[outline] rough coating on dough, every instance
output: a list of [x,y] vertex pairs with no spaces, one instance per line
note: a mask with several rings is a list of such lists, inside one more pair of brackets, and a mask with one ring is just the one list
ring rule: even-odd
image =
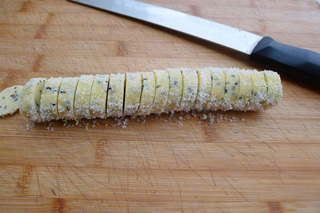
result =
[[76,118],[75,114],[74,113],[74,102],[76,90],[79,79],[79,77],[65,77],[67,78],[63,78],[60,88],[58,98],[58,108],[59,118],[62,119],[71,120],[71,119],[75,120]]
[[140,105],[140,101],[142,85],[142,78],[141,73],[127,73],[126,76],[125,96],[124,110],[124,114],[127,115],[134,115],[136,114],[138,110]]
[[58,112],[58,95],[60,87],[62,80],[61,76],[60,78],[51,78],[47,80],[43,88],[43,91],[40,100],[40,114],[42,121],[48,121],[55,120],[59,119]]
[[203,69],[197,69],[198,79],[199,82],[198,87],[198,93],[197,97],[195,101],[195,109],[199,110],[197,111],[202,111],[202,110],[207,108],[207,105],[210,100],[212,88],[212,84],[213,82],[211,73],[210,69],[206,68],[201,68]]
[[45,78],[33,78],[25,85],[21,94],[21,99],[19,107],[20,114],[28,121],[37,122],[41,122],[40,112],[39,111],[40,103],[40,99],[43,89],[43,87],[47,79]]
[[234,109],[237,110],[247,111],[249,107],[250,101],[252,98],[252,89],[253,91],[251,76],[251,71],[243,70],[238,70],[239,78],[239,92]]
[[76,91],[74,106],[74,112],[75,116],[79,119],[83,118],[90,119],[90,105],[91,91],[94,79],[94,75],[83,75],[79,77],[78,85]]
[[283,94],[282,90],[282,86],[280,77],[278,73],[271,71],[265,70],[267,71],[263,71],[264,76],[267,83],[267,89],[268,87],[267,94],[267,100],[266,107],[268,108],[272,106],[277,105],[281,100]]
[[167,103],[169,92],[169,77],[168,72],[167,72],[164,70],[156,70],[154,71],[155,77],[156,87],[154,103],[153,113],[158,114],[164,113],[167,108]]
[[0,117],[7,116],[5,115],[10,115],[14,113],[19,109],[19,105],[21,97],[23,86],[19,85],[17,85],[7,88],[0,93]]
[[105,118],[106,116],[106,106],[108,90],[109,82],[109,75],[103,75],[97,74],[95,76],[91,92],[90,103],[90,114],[91,118]]
[[181,103],[181,110],[188,112],[188,111],[192,110],[198,93],[198,78],[197,71],[193,69],[188,69],[184,68],[182,69],[183,85],[183,93]]
[[282,87],[280,77],[277,73],[270,71],[243,70],[234,68],[210,68],[192,69],[181,68],[177,69],[157,70],[152,72],[105,75],[84,75],[79,78],[51,78],[47,83],[45,78],[32,79],[23,87],[19,109],[23,117],[32,122],[38,122],[59,119],[69,119],[117,117],[129,115],[146,115],[154,113],[159,114],[165,112],[199,110],[235,110],[244,111],[251,110],[255,111],[267,109],[279,103],[282,97]]
[[262,110],[263,110],[267,100],[267,85],[264,74],[261,72],[256,71],[252,71],[251,73],[252,87],[253,85],[252,93],[252,97],[250,103],[249,110],[257,111]]
[[119,73],[117,74],[111,74],[110,77],[109,85],[108,89],[107,108],[107,116],[110,117],[119,117],[123,115],[123,108],[124,92],[125,78],[125,74],[121,74]]
[[155,74],[152,72],[143,72],[141,73],[142,77],[142,88],[140,104],[139,109],[137,114],[142,115],[148,115],[152,113],[152,110],[154,106],[155,92]]
[[223,100],[225,96],[225,83],[226,77],[225,79],[225,74],[222,68],[214,68],[210,67],[212,83],[211,97],[210,98],[207,109],[210,110],[222,110],[223,108]]
[[169,112],[180,111],[181,109],[181,101],[182,97],[183,83],[181,69],[167,69],[167,70],[169,77],[169,92],[168,99],[167,108],[165,111]]
[[239,77],[237,69],[231,68],[230,69],[226,69],[224,70],[226,78],[225,87],[225,94],[223,106],[224,107],[223,110],[225,111],[233,109],[237,99],[239,90]]

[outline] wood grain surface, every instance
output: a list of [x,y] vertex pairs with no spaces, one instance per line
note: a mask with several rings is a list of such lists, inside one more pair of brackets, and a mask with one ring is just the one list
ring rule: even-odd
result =
[[[320,95],[319,90],[283,77],[283,100],[279,105],[263,113],[214,112],[215,118],[214,122],[197,118],[189,114],[179,114],[172,117],[165,115],[159,117],[151,116],[144,121],[135,119],[116,121],[112,120],[82,121],[78,127],[72,122],[65,124],[61,122],[39,124],[27,131],[25,122],[19,114],[0,119],[0,212],[273,212],[320,212]],[[63,0],[0,0],[0,91],[15,84],[24,84],[32,77],[78,76],[82,74],[139,72],[172,67],[203,67],[210,66],[264,69],[268,68],[250,61],[248,57],[225,48],[154,26],[76,4]],[[144,1],[195,15],[273,38],[284,43],[320,52],[320,5],[314,0],[246,0],[242,1],[196,0],[144,0]]]

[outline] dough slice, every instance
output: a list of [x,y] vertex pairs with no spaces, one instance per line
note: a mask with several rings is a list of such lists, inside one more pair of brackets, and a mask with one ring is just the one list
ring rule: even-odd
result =
[[180,69],[167,69],[167,70],[169,77],[169,93],[168,97],[167,110],[165,110],[169,112],[180,111],[181,109],[180,103],[181,104],[183,86],[182,73]]
[[127,73],[126,76],[125,96],[124,111],[124,115],[135,115],[137,112],[139,108],[140,102],[141,93],[142,85],[142,80],[141,73]]
[[62,80],[62,78],[50,78],[45,84],[43,90],[40,101],[40,114],[42,121],[47,121],[56,120],[59,118],[58,113],[58,95],[60,87]]
[[69,120],[74,119],[72,120],[76,119],[76,117],[74,113],[74,100],[77,87],[77,86],[79,79],[78,77],[65,77],[67,78],[63,78],[60,88],[58,98],[58,110],[59,118]]
[[230,68],[224,70],[226,78],[225,87],[225,94],[223,106],[223,110],[232,110],[236,102],[239,92],[239,75],[237,69]]
[[267,85],[268,90],[267,91],[267,102],[268,108],[272,106],[276,105],[281,101],[283,93],[282,90],[282,86],[280,77],[278,73],[271,71],[263,71]]
[[40,103],[40,99],[43,89],[43,87],[47,79],[45,78],[33,78],[25,85],[21,94],[21,99],[19,109],[20,113],[26,120],[34,122],[41,122],[40,112],[39,111]]
[[14,86],[7,88],[0,93],[0,117],[3,116],[10,115],[16,112],[19,108],[19,107],[23,86],[17,85],[15,86]]
[[119,73],[117,74],[111,74],[110,77],[109,85],[108,89],[107,108],[107,116],[110,117],[119,117],[123,115],[123,110],[124,92],[125,78],[125,74],[121,74]]
[[198,93],[197,97],[195,101],[195,109],[199,111],[200,111],[207,108],[207,105],[209,101],[211,96],[212,86],[212,78],[211,71],[207,68],[203,68],[201,69],[197,69],[198,79],[199,80]]
[[154,71],[156,84],[154,104],[153,113],[158,114],[165,112],[167,108],[167,103],[169,92],[169,77],[168,72],[167,72],[164,70],[156,70]]
[[239,92],[234,109],[236,110],[243,111],[247,111],[249,107],[250,101],[252,98],[252,89],[253,91],[251,76],[251,71],[243,70],[239,70],[238,72],[240,81],[239,82]]
[[264,74],[261,72],[256,71],[252,71],[251,73],[252,87],[253,85],[252,95],[252,99],[251,99],[249,108],[250,110],[259,111],[264,110],[264,106],[266,105],[267,93],[267,85]]
[[182,69],[183,85],[183,93],[181,103],[181,108],[182,110],[187,112],[193,109],[194,104],[198,93],[198,78],[197,71],[193,69]]
[[109,82],[109,75],[103,75],[97,74],[94,79],[94,80],[91,92],[90,109],[90,114],[91,118],[105,118],[106,116],[106,107],[107,97]]
[[79,79],[78,84],[76,91],[74,106],[74,112],[75,116],[79,119],[83,118],[90,119],[90,109],[91,91],[94,79],[94,75],[81,75]]
[[223,109],[223,100],[225,96],[226,85],[225,84],[226,79],[225,74],[222,68],[209,68],[211,72],[212,86],[210,101],[209,100],[208,107],[206,107],[210,110],[219,110]]
[[148,115],[152,113],[155,96],[155,74],[152,72],[142,72],[142,91],[140,104],[138,112],[139,115]]

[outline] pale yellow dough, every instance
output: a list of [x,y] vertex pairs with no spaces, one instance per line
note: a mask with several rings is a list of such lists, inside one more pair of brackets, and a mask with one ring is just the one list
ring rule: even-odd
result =
[[14,86],[7,88],[0,93],[0,117],[13,114],[14,113],[19,109],[20,99],[21,99],[21,95],[23,88],[23,86],[17,85],[15,86]]
[[74,106],[74,112],[75,116],[79,119],[86,118],[86,119],[90,119],[90,109],[91,91],[94,80],[94,76],[92,75],[83,75],[79,77],[78,85],[76,91]]
[[225,79],[225,74],[222,68],[212,68],[210,67],[212,82],[212,87],[211,94],[207,109],[210,110],[219,110],[223,109],[223,100],[225,96],[225,83],[226,77]]
[[124,92],[125,78],[125,74],[121,74],[119,73],[117,74],[111,74],[110,77],[109,85],[108,89],[107,108],[107,116],[110,117],[119,117],[123,115],[123,108]]
[[124,115],[135,115],[137,112],[139,108],[140,102],[141,93],[142,85],[142,78],[141,73],[127,73],[126,76],[125,96],[124,111]]
[[201,68],[203,69],[197,69],[198,79],[199,80],[198,93],[197,97],[195,101],[195,109],[199,111],[200,111],[207,108],[208,107],[208,103],[210,100],[212,89],[212,85],[213,81],[210,69],[206,68]]
[[19,109],[20,113],[26,120],[34,122],[41,122],[40,111],[39,112],[40,103],[40,99],[43,89],[43,87],[47,79],[45,78],[34,78],[27,82],[27,83],[24,87],[21,94],[21,99]]
[[106,116],[106,106],[108,90],[109,82],[109,75],[103,75],[97,74],[95,76],[91,92],[90,103],[90,114],[91,118],[105,118]]
[[192,110],[198,93],[198,78],[197,71],[193,69],[184,69],[186,68],[182,69],[183,85],[183,91],[181,103],[181,110],[188,112],[188,111]]
[[267,100],[267,85],[264,74],[262,72],[256,71],[252,71],[251,73],[252,87],[253,85],[252,93],[252,97],[250,102],[249,109],[250,110],[256,111],[263,110]]
[[42,121],[48,121],[55,120],[59,119],[58,112],[58,95],[60,87],[62,80],[61,76],[60,78],[52,78],[48,79],[44,86],[40,101],[40,114]]
[[267,94],[267,106],[268,108],[272,106],[276,105],[281,101],[283,93],[282,90],[282,86],[280,77],[278,73],[271,71],[263,71],[267,84],[267,89],[268,87]]
[[167,103],[169,92],[169,77],[168,72],[167,72],[164,70],[156,70],[155,72],[154,70],[156,85],[155,93],[155,97],[154,104],[153,113],[158,114],[160,114],[166,111],[167,107]]
[[139,115],[147,115],[151,114],[153,109],[155,96],[155,74],[152,72],[143,72],[141,73],[142,77],[142,89],[141,100],[138,112]]
[[62,80],[58,97],[58,108],[59,118],[62,119],[70,120],[72,119],[76,119],[76,117],[74,113],[74,100],[77,87],[77,86],[79,79],[78,77],[67,77]]
[[238,71],[239,77],[239,92],[234,109],[237,110],[245,111],[248,110],[250,102],[250,101],[252,98],[252,89],[253,91],[251,76],[251,71],[244,70],[240,70]]
[[181,104],[183,85],[182,74],[181,69],[167,69],[167,70],[169,77],[169,93],[168,97],[167,110],[164,110],[169,112],[180,111],[181,109]]
[[223,109],[224,111],[233,109],[237,99],[239,91],[239,75],[237,69],[229,68],[231,69],[226,69],[224,70],[226,78],[225,87],[225,94],[223,104]]

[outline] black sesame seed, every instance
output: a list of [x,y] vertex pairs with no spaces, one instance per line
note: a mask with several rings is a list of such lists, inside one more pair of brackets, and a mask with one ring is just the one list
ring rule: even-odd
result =
[[5,99],[5,97],[2,97],[2,99]]
[[143,91],[144,87],[144,85],[142,85],[141,91]]
[[46,90],[51,90],[51,87],[46,87]]
[[190,88],[187,88],[187,90],[188,92],[192,92],[192,88],[188,87]]
[[161,85],[157,85],[156,88],[158,89],[160,86]]
[[238,82],[235,82],[235,85],[238,85]]
[[4,106],[5,111],[7,108],[7,106]]
[[100,81],[96,81],[100,84],[103,82]]
[[234,87],[233,85],[232,90],[235,90],[235,86]]
[[54,106],[57,104],[53,103],[50,105]]
[[239,99],[241,100],[242,98],[240,95]]
[[15,85],[14,89],[18,88],[16,87]]
[[147,80],[147,78],[143,78],[143,80]]
[[225,93],[228,93],[228,91],[229,90],[225,89]]
[[110,86],[108,89],[109,91],[113,89],[111,88]]
[[67,111],[70,111],[71,110],[68,106],[67,109]]
[[235,77],[234,73],[233,75],[232,73],[231,77]]
[[60,90],[60,93],[66,93],[66,91]]
[[2,107],[3,106],[0,106],[0,110]]
[[211,76],[211,80],[212,82],[214,78],[212,77],[214,76]]

